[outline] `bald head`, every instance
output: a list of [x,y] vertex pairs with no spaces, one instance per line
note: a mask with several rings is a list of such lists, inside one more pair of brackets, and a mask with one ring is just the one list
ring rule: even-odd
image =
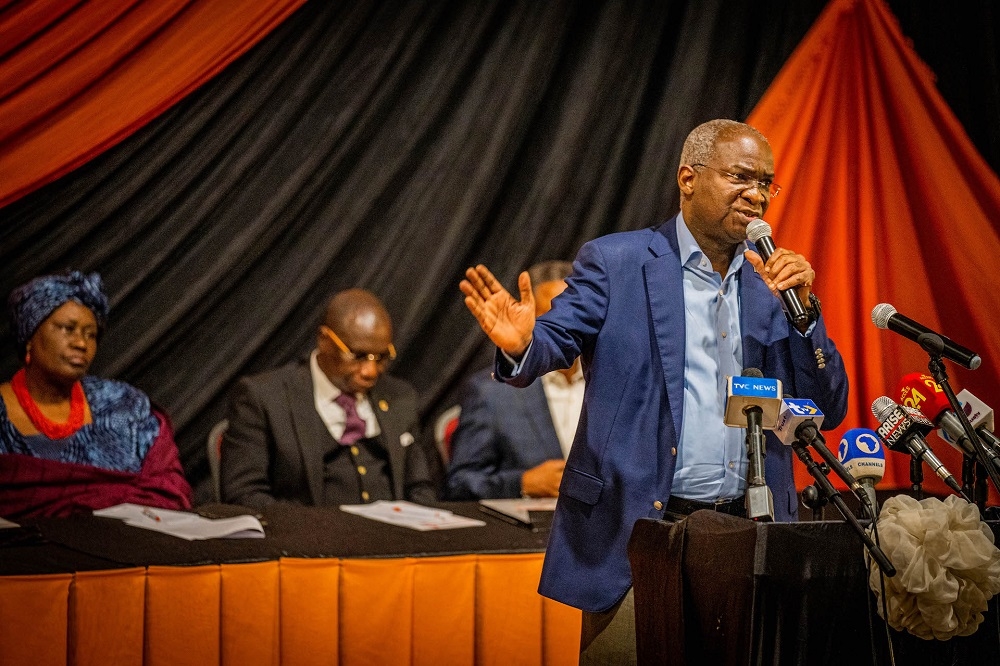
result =
[[351,393],[365,393],[372,388],[386,368],[388,359],[395,355],[392,343],[393,332],[391,318],[380,300],[369,291],[355,288],[340,292],[330,300],[317,340],[317,363],[334,385],[343,391]]
[[391,336],[392,323],[389,315],[381,301],[372,292],[358,288],[353,288],[338,293],[332,297],[328,304],[324,320],[325,324],[337,332],[351,325],[356,325],[369,330],[380,324],[388,327]]

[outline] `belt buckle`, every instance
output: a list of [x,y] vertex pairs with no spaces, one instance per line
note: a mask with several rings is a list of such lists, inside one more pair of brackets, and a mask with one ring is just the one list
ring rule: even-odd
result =
[[727,507],[735,500],[731,500],[716,499],[713,504],[713,510],[717,512],[726,512]]

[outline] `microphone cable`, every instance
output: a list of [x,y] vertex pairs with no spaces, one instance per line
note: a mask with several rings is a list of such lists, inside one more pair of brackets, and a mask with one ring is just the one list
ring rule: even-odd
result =
[[[884,572],[879,568],[880,601],[882,610],[882,624],[885,634],[890,666],[896,665],[892,638],[888,618]],[[873,664],[878,666],[879,662],[875,638],[875,619],[873,615],[873,604],[869,600],[866,604],[868,615],[868,621]],[[870,599],[870,591],[869,580],[872,564],[872,560],[869,552],[865,550],[864,554],[866,575],[864,579],[865,595],[866,600]],[[877,524],[877,516],[872,516],[870,527],[873,541],[881,548]]]

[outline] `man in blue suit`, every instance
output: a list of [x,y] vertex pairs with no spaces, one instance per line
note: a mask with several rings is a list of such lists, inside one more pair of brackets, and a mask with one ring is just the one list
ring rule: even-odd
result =
[[[570,368],[551,371],[524,389],[493,381],[491,370],[477,373],[468,381],[457,428],[453,436],[447,483],[448,498],[455,500],[557,496],[566,457],[575,433],[582,405],[584,384],[581,366],[578,359]],[[572,263],[565,261],[545,261],[528,268],[537,317],[551,310],[551,300],[566,288],[566,279],[572,271]]]
[[[682,211],[657,228],[614,234],[586,243],[577,255],[567,289],[554,301],[552,311],[536,320],[529,276],[519,275],[520,302],[507,293],[485,266],[470,268],[460,286],[467,306],[498,349],[495,367],[497,378],[519,387],[582,356],[587,389],[579,428],[565,468],[539,589],[541,594],[585,610],[581,641],[581,662],[607,648],[617,653],[609,659],[635,658],[630,569],[625,547],[636,519],[681,515],[699,508],[719,508],[738,514],[746,488],[743,431],[723,426],[726,378],[752,366],[781,381],[789,394],[814,400],[826,416],[823,428],[835,428],[846,415],[848,383],[842,360],[827,332],[812,288],[816,275],[806,258],[788,249],[778,247],[765,263],[746,241],[746,224],[763,215],[776,191],[772,150],[766,138],[747,124],[715,119],[694,128],[685,141],[677,174]],[[790,449],[768,434],[765,467],[777,520],[795,520],[797,508]],[[793,289],[808,307],[809,322],[794,327],[782,311],[779,290]]]

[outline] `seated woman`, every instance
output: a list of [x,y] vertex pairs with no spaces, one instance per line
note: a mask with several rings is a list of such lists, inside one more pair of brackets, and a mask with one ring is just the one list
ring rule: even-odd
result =
[[151,406],[148,396],[128,384],[87,375],[110,308],[99,275],[76,272],[40,277],[13,290],[8,301],[12,330],[25,365],[0,389],[0,517],[17,518],[36,516],[59,516],[111,506],[125,502],[171,509],[187,509],[191,503],[191,489],[184,477],[170,423],[164,413]]

